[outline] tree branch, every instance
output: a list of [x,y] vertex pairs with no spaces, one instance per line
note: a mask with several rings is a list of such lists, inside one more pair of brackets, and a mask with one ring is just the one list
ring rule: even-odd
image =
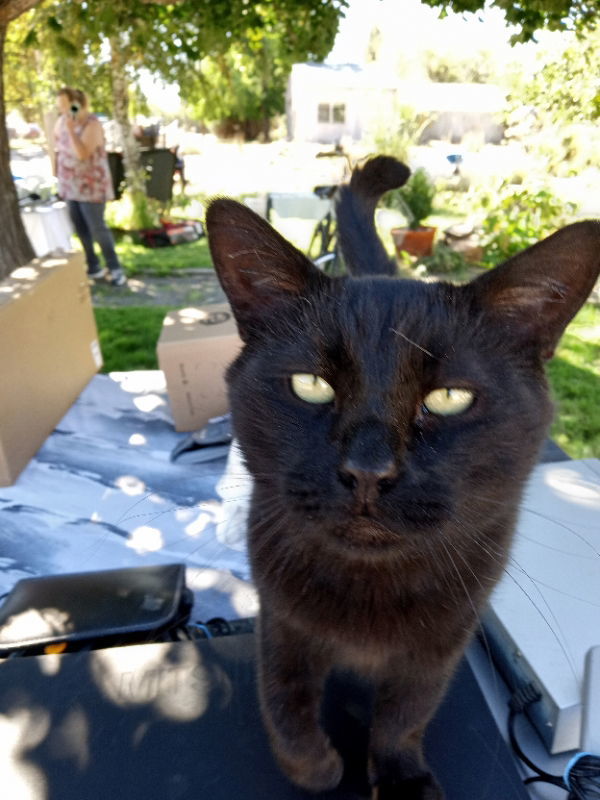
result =
[[0,0],[0,24],[5,25],[19,16],[23,13],[29,10],[38,4],[41,0]]

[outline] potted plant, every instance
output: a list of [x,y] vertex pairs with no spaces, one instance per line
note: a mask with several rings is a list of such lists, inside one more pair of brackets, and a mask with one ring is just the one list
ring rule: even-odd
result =
[[391,233],[396,249],[399,254],[403,251],[415,256],[426,256],[431,255],[436,228],[421,224],[432,213],[435,190],[434,184],[424,169],[419,167],[411,176],[404,186],[389,193],[388,203],[393,207],[398,208],[406,217],[408,224],[408,228],[392,228]]

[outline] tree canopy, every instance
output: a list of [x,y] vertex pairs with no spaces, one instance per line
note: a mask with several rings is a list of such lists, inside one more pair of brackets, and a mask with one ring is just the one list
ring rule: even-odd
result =
[[283,110],[286,81],[295,61],[322,60],[331,49],[347,0],[194,0],[180,0],[169,4],[148,0],[114,0],[111,4],[83,2],[65,3],[60,0],[49,0],[12,26],[7,51],[11,73],[17,77],[8,90],[8,105],[21,107],[28,117],[37,115],[39,107],[50,100],[48,89],[65,83],[89,89],[95,110],[111,112],[111,68],[107,43],[118,50],[130,84],[142,68],[167,82],[177,83],[183,100],[207,121],[222,119],[263,120]]
[[[595,28],[600,12],[600,0],[529,0],[525,2],[518,0],[491,0],[491,5],[502,10],[508,24],[515,26],[521,30],[513,38],[513,42],[524,42],[534,39],[537,31],[544,29],[555,31],[566,30],[586,31]],[[461,13],[482,11],[489,0],[421,0],[429,6],[442,9],[443,13],[450,11]]]
[[26,263],[33,257],[34,252],[26,234],[19,211],[17,196],[10,165],[10,154],[5,113],[4,88],[4,45],[9,24],[36,4],[40,0],[0,0],[0,215],[4,222],[0,238],[0,279],[16,267]]
[[521,77],[520,84],[514,86],[512,93],[519,101],[543,111],[546,118],[556,125],[561,125],[585,122],[600,119],[600,87],[598,81],[600,70],[600,29],[583,37],[581,41],[571,44],[553,58],[548,60],[533,76]]
[[8,23],[17,18],[26,11],[39,3],[41,0],[0,0],[0,26],[6,26]]
[[332,47],[341,13],[345,3],[316,3],[311,0],[278,6],[274,4],[255,4],[242,34],[224,49],[210,51],[197,64],[197,68],[180,77],[181,94],[200,118],[206,121],[224,121],[233,124],[240,123],[245,132],[251,136],[262,130],[268,137],[268,122],[271,117],[284,111],[285,89],[292,66],[295,62],[309,60],[322,60]]
[[[254,122],[253,136],[258,132],[258,123],[268,138],[269,119],[283,109],[286,82],[293,62],[324,58],[332,46],[348,0],[170,0],[112,0],[111,4],[82,1],[74,3],[48,0],[12,26],[7,47],[7,61],[15,80],[9,85],[8,104],[20,108],[27,118],[41,117],[43,109],[53,105],[53,96],[60,85],[72,84],[89,92],[94,110],[108,112],[119,124],[128,186],[143,206],[143,174],[129,119],[129,102],[141,69],[165,81],[178,84],[181,96],[202,112],[205,120],[232,119]],[[35,0],[16,0],[29,5]]]

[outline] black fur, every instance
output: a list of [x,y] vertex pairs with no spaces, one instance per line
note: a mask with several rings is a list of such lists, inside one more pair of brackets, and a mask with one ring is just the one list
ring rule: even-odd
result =
[[383,194],[404,184],[410,175],[410,170],[402,163],[388,156],[379,156],[370,160],[362,167],[354,170],[349,186],[345,186],[340,189],[337,202],[337,216],[339,221],[339,239],[345,262],[352,275],[394,275],[396,271],[396,264],[387,254],[375,230],[374,223],[374,215],[377,202]]
[[[542,366],[568,322],[585,300],[600,272],[600,223],[582,222],[568,227],[465,286],[407,281],[378,276],[329,279],[250,211],[233,201],[217,200],[208,208],[207,225],[214,262],[247,344],[227,373],[234,427],[254,483],[248,538],[253,575],[260,597],[259,687],[264,721],[280,766],[293,781],[314,792],[335,787],[341,779],[344,764],[319,725],[323,686],[333,668],[350,669],[370,683],[374,694],[368,772],[385,800],[439,800],[444,796],[424,761],[420,740],[506,561],[523,488],[553,414]],[[355,271],[387,273],[391,267],[372,226],[376,196],[408,172],[389,159],[377,159],[358,173],[342,195],[338,215],[346,256]],[[458,388],[472,392],[473,404],[454,417],[428,412],[425,402],[432,390]],[[315,405],[299,398],[292,390],[291,376],[298,373],[317,374],[335,389],[334,401]]]

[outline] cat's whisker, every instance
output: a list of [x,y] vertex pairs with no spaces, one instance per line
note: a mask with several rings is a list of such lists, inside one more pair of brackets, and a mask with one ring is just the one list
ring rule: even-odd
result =
[[567,524],[546,515],[534,509],[523,506],[522,510],[561,528],[576,537],[590,549],[596,557],[600,558],[600,551],[598,551],[592,541],[576,530],[567,525]]
[[520,532],[519,535],[519,539],[530,542],[547,550],[550,550],[554,552],[574,558],[580,558],[578,559],[588,560],[590,556],[584,554],[558,548],[540,540],[530,536],[528,536]]
[[[498,551],[493,552],[487,544],[482,541],[482,535],[480,529],[474,526],[468,527],[463,524],[462,528],[462,532],[467,534],[472,542],[480,547],[492,563],[500,564],[504,571],[504,564],[506,560],[506,554]],[[491,648],[486,631],[480,618],[478,628],[478,633],[483,645],[488,663],[491,669],[493,691],[495,696],[501,698],[500,685]]]
[[[506,560],[511,564],[534,585],[549,614],[550,620],[540,606],[536,603],[531,595],[509,570],[507,566],[503,567],[503,571],[529,600],[552,634],[563,653],[575,678],[577,678],[572,656],[566,649],[564,642],[567,640],[558,621],[547,600],[539,588],[541,586],[562,595],[596,607],[600,606],[585,598],[576,596],[531,575],[516,559],[513,555],[509,554]],[[527,509],[532,513],[556,524],[570,532],[577,533],[568,526],[563,524],[544,514],[539,514],[531,509]],[[486,548],[479,537],[474,540],[491,555],[489,548]],[[536,544],[543,545],[544,543],[531,539]],[[584,537],[580,537],[594,549]]]
[[485,588],[481,582],[480,578],[476,574],[471,566],[465,557],[452,541],[452,540],[448,538],[447,543],[461,560],[478,585],[482,591],[485,591]]
[[[471,595],[457,566],[450,552],[446,546],[446,542],[442,539],[440,541],[444,550],[457,577],[470,607],[473,613],[475,620],[481,624],[480,616],[473,602]],[[470,625],[466,625],[465,629],[470,631],[473,627]]]
[[256,545],[257,552],[263,552],[268,556],[272,548],[272,544],[287,521],[285,515],[285,509],[273,510],[271,514],[264,517],[257,521],[253,520],[250,523],[250,529],[260,528],[261,532],[260,540]]
[[527,573],[526,573],[529,579],[537,586],[541,586],[563,596],[594,607],[600,608],[600,603],[594,602],[588,598],[579,596],[563,590],[538,578],[536,578]]
[[123,513],[113,524],[117,526],[123,521],[129,519],[128,515],[130,510],[131,510],[147,500],[152,496],[153,492],[147,492],[130,506]]
[[[278,526],[282,526],[286,523],[285,512],[283,508],[275,508],[269,511],[271,512],[263,515],[258,519],[253,519],[253,525],[257,527],[266,528],[271,526],[276,522]],[[274,536],[278,533],[280,528],[271,528],[269,532],[270,535]]]
[[437,578],[442,581],[447,590],[453,604],[456,605],[459,597],[457,593],[457,588],[455,583],[450,580],[451,570],[448,569],[446,559],[443,559],[443,568],[439,569],[438,557],[439,552],[435,544],[425,539],[425,546],[428,551],[433,570]]
[[478,524],[479,520],[476,514],[472,516],[467,510],[462,512],[460,518],[453,514],[453,522],[459,526],[462,535],[467,535],[471,541],[481,547],[491,560],[504,565],[506,558],[506,550],[494,549],[492,540],[485,536]]
[[437,356],[436,356],[428,350],[417,343],[411,339],[398,329],[394,328],[390,328],[390,331],[399,336],[410,344],[431,357],[436,360],[442,360]]
[[[571,670],[575,676],[574,666],[571,658],[559,636],[564,638],[559,622],[555,616],[545,597],[539,590],[536,584],[545,585],[531,576],[517,561],[513,556],[510,554],[501,561],[507,561],[511,564],[534,585],[547,609],[549,617],[548,618],[544,612],[531,595],[510,571],[507,566],[503,566],[503,572],[512,580],[522,593],[526,596],[551,632],[559,645],[569,664]],[[491,552],[482,541],[480,536],[473,535],[473,531],[463,528],[464,532],[471,537],[471,540],[478,544],[488,555],[492,556]]]
[[[521,512],[525,512],[544,520],[566,531],[582,541],[596,556],[600,558],[600,551],[597,550],[593,542],[588,539],[582,534],[565,523],[528,506],[522,504],[520,507]],[[479,495],[476,493],[472,493],[473,497],[483,500],[488,503],[500,506],[504,505],[502,501],[495,500],[484,495]],[[537,542],[542,546],[543,542]]]
[[[570,670],[578,686],[580,687],[580,682],[571,655],[550,621],[531,595],[509,570],[506,567],[503,572],[510,578],[520,591],[524,594],[535,609],[559,646],[568,664]],[[526,570],[517,565],[518,570],[528,578],[532,582],[548,609],[554,623],[563,637],[564,635],[556,618],[543,595],[535,585],[535,581],[531,579]]]
[[[552,621],[545,615],[542,609],[533,599],[523,586],[509,570],[507,566],[503,566],[503,572],[508,575],[511,579],[528,598],[553,634],[557,642],[561,647],[572,671],[574,670],[572,661],[565,649],[556,631],[557,628],[560,634],[564,638],[560,625],[551,608],[543,595],[539,590],[536,584],[544,585],[534,578],[518,563],[514,557],[509,555],[507,560],[513,564],[515,568],[529,579],[536,587]],[[489,554],[491,555],[477,536],[472,539]]]

